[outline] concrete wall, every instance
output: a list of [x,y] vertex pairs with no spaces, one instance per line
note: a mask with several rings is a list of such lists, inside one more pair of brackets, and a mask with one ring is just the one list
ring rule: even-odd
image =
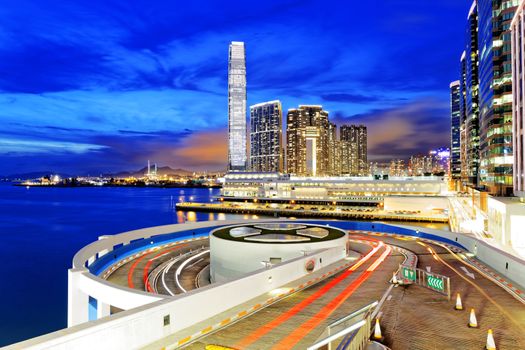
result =
[[[119,313],[110,317],[83,324],[13,345],[5,349],[73,349],[77,350],[90,349],[134,349],[139,348],[209,318],[256,297],[302,277],[306,274],[305,265],[311,258],[316,260],[315,271],[340,259],[340,248],[333,248],[315,252],[310,255],[301,257],[268,269],[262,269],[239,279],[221,284],[211,285],[174,298],[162,300],[155,303]],[[170,325],[164,326],[164,317],[170,315]]]
[[222,239],[210,234],[210,254],[211,276],[213,282],[222,282],[236,278],[259,269],[263,266],[261,262],[270,260],[270,258],[280,258],[284,261],[303,256],[303,251],[309,252],[321,249],[339,247],[340,252],[333,257],[340,260],[346,256],[346,251],[347,235],[333,240],[311,243],[313,242],[291,243],[266,243],[235,241]]
[[[261,270],[234,281],[213,285],[178,296],[161,300],[94,321],[82,324],[7,347],[6,349],[92,349],[95,345],[97,349],[133,349],[150,343],[195,323],[206,319],[234,306],[279,287],[304,275],[304,263],[313,257],[322,260],[323,264],[317,264],[316,269],[339,259],[340,248],[333,248],[295,259],[266,270]],[[84,265],[95,256],[121,242],[157,234],[211,227],[220,225],[246,223],[242,221],[206,222],[181,225],[170,225],[132,231],[97,241],[84,248],[75,255],[74,266],[69,272],[68,299],[69,311],[73,316],[74,325],[87,320],[89,297],[95,297],[99,303],[98,317],[106,316],[109,311],[109,305],[119,305],[129,307],[134,305],[153,301],[144,298],[158,298],[142,292],[107,284],[104,280],[92,275]],[[328,224],[342,229],[375,231],[420,237],[456,245],[465,248],[476,255],[478,259],[518,285],[525,286],[525,261],[475,238],[452,232],[428,229],[418,229],[412,226],[390,225],[377,222],[360,222],[317,220],[296,220],[292,222],[305,222],[322,225]],[[169,314],[171,322],[168,326],[163,326],[163,318]],[[124,296],[123,292],[135,294],[139,296],[126,296],[127,301],[118,301]],[[276,220],[259,220],[269,222]]]
[[488,209],[487,213],[488,221],[488,232],[493,235],[496,240],[503,245],[510,246],[517,250],[525,251],[525,235],[524,231],[525,225],[525,203],[520,202],[520,200],[516,198],[506,198],[488,197]]

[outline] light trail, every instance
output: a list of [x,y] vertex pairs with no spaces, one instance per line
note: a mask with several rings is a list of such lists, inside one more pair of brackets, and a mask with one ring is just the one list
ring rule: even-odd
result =
[[390,254],[393,249],[388,245],[385,250],[378,259],[375,260],[372,265],[369,266],[366,271],[362,274],[331,301],[327,304],[317,313],[299,326],[285,338],[284,338],[272,347],[273,350],[286,349],[290,349],[295,346],[298,342],[306,336],[322,322],[325,320],[351,296],[372,274],[375,270],[386,258]]
[[143,280],[145,287],[146,291],[151,292],[153,292],[153,289],[152,289],[148,280],[149,274],[149,269],[152,263],[157,259],[175,250],[177,250],[186,246],[188,245],[186,244],[182,244],[176,246],[172,248],[167,249],[159,253],[152,258],[148,260],[143,270]]
[[240,340],[235,346],[235,348],[244,349],[295,315],[301,311],[330,290],[351,274],[360,266],[368,260],[384,245],[383,242],[379,242],[379,244],[375,247],[366,255],[344,272],[323,286],[317,291],[288,310],[272,321],[260,327],[247,336]]
[[179,276],[182,271],[187,264],[191,261],[192,261],[201,256],[210,252],[210,250],[206,250],[193,256],[187,259],[180,265],[176,271],[175,276],[175,281],[178,287],[185,293],[187,292],[186,289],[183,288],[179,281]]
[[[431,247],[424,243],[423,244],[428,247],[435,259],[439,261],[448,267],[458,275],[458,276],[471,285],[482,295],[498,309],[501,313],[505,315],[523,332],[525,332],[525,327],[511,315],[480,287],[474,282],[468,278],[464,276],[461,272],[456,269],[440,257]],[[452,252],[450,251],[453,257],[463,263],[465,263]]]
[[[146,257],[156,251],[156,250],[145,253],[134,261],[128,272],[128,287],[131,288],[135,288],[135,286],[133,282],[133,274],[139,263]],[[178,245],[174,248],[171,248],[171,250],[187,245],[188,244],[184,244],[182,245]]]

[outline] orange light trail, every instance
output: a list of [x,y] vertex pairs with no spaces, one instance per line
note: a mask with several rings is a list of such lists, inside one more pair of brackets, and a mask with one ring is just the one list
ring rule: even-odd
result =
[[371,276],[373,271],[382,263],[391,252],[390,246],[387,246],[387,248],[377,260],[362,274],[354,281],[341,293],[325,306],[315,315],[310,318],[298,327],[285,338],[273,346],[273,350],[286,349],[290,349],[293,347],[302,339],[328,317],[344,302]]
[[380,244],[372,249],[369,253],[362,258],[355,264],[343,273],[332,280],[322,287],[316,292],[291,308],[272,321],[262,326],[241,340],[234,346],[235,348],[244,349],[295,315],[327,292],[355,271],[360,266],[374,255],[384,244],[381,241]]

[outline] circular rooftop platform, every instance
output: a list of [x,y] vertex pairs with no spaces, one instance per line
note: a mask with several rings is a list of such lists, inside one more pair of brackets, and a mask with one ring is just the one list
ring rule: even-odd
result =
[[327,226],[318,226],[309,224],[270,223],[266,224],[248,224],[236,226],[230,226],[217,229],[211,232],[212,236],[222,239],[240,242],[275,243],[285,244],[307,242],[313,243],[333,240],[346,236],[345,232],[339,229]]
[[269,223],[259,223],[255,222],[217,228],[210,233],[210,274],[213,282],[220,282],[236,278],[264,267],[273,265],[302,256],[310,252],[331,248],[338,248],[338,254],[344,255],[347,248],[347,233],[340,229],[326,225],[318,225],[307,223],[285,223],[281,222]]

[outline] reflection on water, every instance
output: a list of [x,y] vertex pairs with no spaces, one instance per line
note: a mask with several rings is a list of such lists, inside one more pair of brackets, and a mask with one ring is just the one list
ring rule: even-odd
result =
[[410,222],[390,221],[381,221],[388,224],[399,225],[403,225],[416,227],[432,229],[447,231],[450,231],[449,224],[445,223],[436,223],[414,222]]
[[184,213],[183,211],[177,211],[177,223],[183,223],[185,222],[185,218]]
[[192,222],[193,222],[197,221],[197,217],[195,212],[193,211],[188,211],[187,214],[187,221]]

